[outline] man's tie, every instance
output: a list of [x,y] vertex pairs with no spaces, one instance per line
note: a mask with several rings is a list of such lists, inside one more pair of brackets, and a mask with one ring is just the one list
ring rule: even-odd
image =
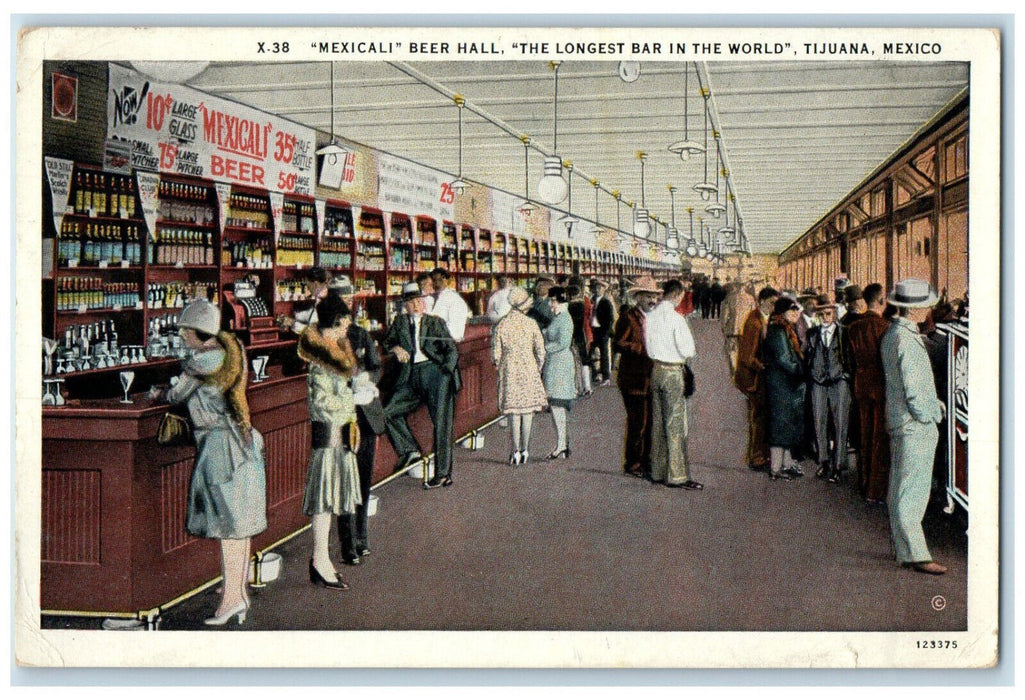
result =
[[411,354],[415,355],[418,348],[416,322],[415,316],[409,316],[410,335],[411,343]]

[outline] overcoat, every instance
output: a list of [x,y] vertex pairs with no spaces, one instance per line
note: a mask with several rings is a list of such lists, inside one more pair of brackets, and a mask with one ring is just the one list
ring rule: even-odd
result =
[[784,322],[774,320],[769,326],[763,346],[764,380],[766,385],[769,420],[768,445],[775,447],[792,447],[801,443],[805,433],[805,381],[803,359],[794,347]]
[[615,327],[613,349],[621,354],[616,384],[623,393],[641,395],[649,394],[652,363],[646,352],[644,341],[644,314],[636,305],[621,313]]

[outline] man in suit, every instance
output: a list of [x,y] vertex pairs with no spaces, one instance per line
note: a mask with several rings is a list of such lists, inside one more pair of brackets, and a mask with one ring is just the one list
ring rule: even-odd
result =
[[769,448],[767,440],[768,422],[768,407],[766,401],[766,391],[762,377],[761,346],[766,334],[768,321],[780,293],[771,287],[766,287],[758,292],[758,307],[750,311],[746,316],[740,338],[734,382],[738,389],[748,397],[748,437],[746,455],[747,465],[754,471],[766,471],[769,467]]
[[873,283],[865,287],[863,295],[867,308],[863,318],[849,325],[848,335],[854,367],[853,384],[853,394],[857,402],[861,441],[861,448],[858,460],[860,493],[871,504],[883,504],[886,497],[890,467],[889,446],[885,418],[885,382],[880,354],[880,342],[891,322],[883,316],[886,305],[885,293],[881,284]]
[[408,425],[407,416],[421,405],[426,404],[434,428],[433,439],[435,474],[424,486],[429,489],[452,484],[453,436],[453,419],[455,396],[461,387],[456,344],[443,319],[426,313],[424,298],[416,282],[404,285],[402,293],[403,313],[395,319],[383,343],[385,350],[394,353],[401,365],[395,392],[384,409],[388,436],[400,459],[399,469],[406,468],[421,458],[422,452]]
[[620,354],[617,385],[621,393],[626,411],[626,429],[624,451],[624,470],[627,474],[643,478],[650,478],[650,461],[652,424],[651,385],[652,362],[645,348],[644,326],[647,313],[654,308],[660,292],[653,278],[646,276],[640,278],[628,292],[636,304],[621,314],[615,326],[613,340],[614,350]]
[[897,560],[903,566],[934,575],[945,574],[946,567],[932,560],[925,538],[922,523],[930,496],[934,456],[938,441],[937,424],[944,418],[946,407],[938,398],[929,357],[916,322],[924,319],[924,311],[938,300],[928,282],[917,279],[907,279],[898,283],[887,301],[899,310],[880,342],[880,355],[885,381],[887,427],[890,437],[892,464],[887,500],[889,511],[892,539]]
[[[835,303],[824,293],[817,298],[816,313],[819,323],[809,331],[806,356],[812,407],[812,417],[820,466],[816,476],[837,484],[841,473],[846,468],[847,440],[851,398],[849,386],[851,364],[844,334],[845,329],[838,323]],[[830,434],[834,440],[830,449]]]

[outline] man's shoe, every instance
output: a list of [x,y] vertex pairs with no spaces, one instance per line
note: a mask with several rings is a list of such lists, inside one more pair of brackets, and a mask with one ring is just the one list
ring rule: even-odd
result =
[[703,489],[703,485],[700,483],[693,480],[689,480],[679,483],[667,483],[666,486],[670,488],[681,488],[689,490],[699,490]]
[[449,476],[435,476],[424,484],[424,488],[429,490],[440,487],[446,487],[452,485],[454,480]]
[[748,465],[749,469],[756,472],[763,472],[767,471],[769,467],[768,463],[764,463],[758,464],[752,463]]
[[362,564],[361,557],[357,554],[352,554],[354,555],[344,556],[343,559],[344,564],[350,566],[358,566]]
[[828,464],[822,464],[816,472],[815,477],[822,479],[827,479],[829,476],[831,471]]
[[946,573],[947,569],[948,568],[936,562],[929,561],[927,562],[912,562],[910,567],[917,571],[933,575],[941,575]]
[[770,480],[776,481],[781,480],[794,480],[796,477],[784,470],[782,470],[778,473],[772,473],[770,470],[769,476]]
[[395,471],[399,472],[407,469],[417,462],[422,460],[422,455],[417,452],[412,452],[403,459],[401,459]]
[[799,478],[804,476],[803,472],[800,468],[795,466],[787,467],[781,471],[792,476],[795,478]]

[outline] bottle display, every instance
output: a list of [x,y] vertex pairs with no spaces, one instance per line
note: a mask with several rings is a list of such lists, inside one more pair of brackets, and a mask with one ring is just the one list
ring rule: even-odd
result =
[[320,267],[327,269],[350,268],[352,264],[351,239],[345,238],[326,237],[321,241],[320,248]]
[[128,282],[112,282],[96,277],[76,277],[61,277],[57,280],[56,297],[56,311],[72,311],[133,308],[141,301],[137,284]]
[[280,266],[299,266],[312,267],[314,263],[314,238],[310,236],[299,236],[282,234],[277,240],[277,257],[276,264]]

